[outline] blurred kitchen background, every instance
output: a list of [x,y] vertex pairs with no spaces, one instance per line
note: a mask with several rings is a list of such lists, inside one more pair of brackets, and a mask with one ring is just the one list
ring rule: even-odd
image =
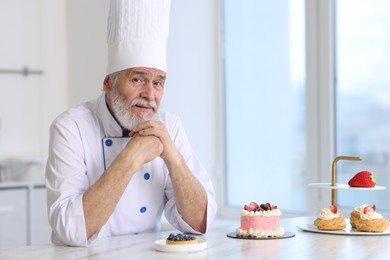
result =
[[[363,161],[339,161],[337,169],[337,182],[345,183],[360,170],[373,171],[380,186],[389,187],[390,119],[390,48],[390,1],[384,0],[215,0],[172,0],[170,33],[168,47],[168,79],[162,108],[181,117],[194,150],[209,172],[215,186],[219,207],[219,217],[238,219],[240,207],[252,201],[270,202],[279,206],[285,217],[300,215],[315,215],[321,208],[330,206],[330,191],[309,187],[308,183],[331,182],[331,163],[337,155],[361,156]],[[100,94],[106,66],[106,23],[109,0],[0,0],[0,247],[27,244],[48,243],[50,239],[50,228],[47,223],[44,178],[50,123],[58,114],[82,101],[93,98]],[[389,188],[378,192],[337,190],[337,206],[347,214],[355,205],[375,203],[380,213],[390,213]]]

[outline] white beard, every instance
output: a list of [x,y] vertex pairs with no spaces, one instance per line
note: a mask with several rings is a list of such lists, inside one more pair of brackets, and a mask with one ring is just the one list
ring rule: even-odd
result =
[[[112,89],[111,100],[114,112],[116,118],[123,127],[129,130],[133,129],[136,126],[140,123],[150,120],[159,120],[159,116],[156,107],[156,102],[152,101],[148,101],[144,99],[134,99],[131,103],[127,104],[125,103],[120,95],[117,90],[115,86]],[[139,116],[134,116],[131,112],[131,108],[136,105],[145,105],[153,107],[154,112],[150,117],[146,112],[142,112]]]

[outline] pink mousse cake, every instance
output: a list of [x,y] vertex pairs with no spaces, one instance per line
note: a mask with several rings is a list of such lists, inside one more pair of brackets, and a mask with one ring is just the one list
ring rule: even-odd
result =
[[256,202],[252,202],[248,205],[245,205],[243,209],[241,208],[240,227],[236,229],[236,236],[247,237],[261,238],[270,237],[279,237],[283,236],[285,232],[281,226],[280,228],[279,218],[282,214],[280,210],[275,206],[268,203],[262,204],[259,206]]

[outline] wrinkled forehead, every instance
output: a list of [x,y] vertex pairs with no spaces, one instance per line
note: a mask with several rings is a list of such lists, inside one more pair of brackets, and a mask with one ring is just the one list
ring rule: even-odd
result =
[[127,76],[136,75],[140,75],[151,78],[160,78],[165,80],[166,78],[166,72],[162,70],[154,68],[144,67],[136,67],[134,68],[127,69],[123,71],[122,72]]

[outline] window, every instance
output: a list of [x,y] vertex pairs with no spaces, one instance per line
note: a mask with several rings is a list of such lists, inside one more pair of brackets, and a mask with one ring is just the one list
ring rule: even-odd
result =
[[307,183],[305,167],[306,157],[305,126],[305,68],[304,1],[269,1],[249,0],[245,1],[225,0],[224,5],[225,82],[226,166],[226,204],[230,207],[242,207],[244,203],[255,201],[259,203],[269,202],[277,205],[285,211],[302,212],[306,210],[306,197]]
[[358,171],[369,170],[374,173],[379,185],[388,189],[374,192],[337,190],[337,206],[348,213],[352,207],[365,203],[375,203],[381,212],[390,210],[390,201],[386,200],[390,194],[390,112],[390,77],[388,71],[390,64],[390,33],[388,29],[390,4],[388,0],[358,1],[349,0],[277,1],[238,1],[225,0],[224,4],[225,126],[225,170],[225,206],[236,209],[253,200],[260,202],[265,200],[280,205],[284,213],[298,213],[317,214],[321,208],[330,206],[331,190],[307,187],[310,182],[331,182],[332,160],[338,155],[361,156],[363,161],[339,161],[337,165],[337,182],[346,183]]
[[390,210],[389,191],[390,178],[389,174],[390,168],[390,78],[389,74],[390,62],[390,33],[389,29],[390,19],[389,13],[390,7],[390,1],[384,0],[356,1],[350,0],[338,0],[336,7],[336,69],[337,129],[337,154],[360,156],[364,159],[360,162],[345,162],[340,164],[338,176],[339,181],[347,182],[351,176],[362,170],[368,170],[373,172],[377,180],[377,185],[387,186],[387,190],[371,192],[362,191],[344,192],[338,192],[337,200],[345,207],[353,207],[359,204],[369,204],[374,203],[382,210]]

